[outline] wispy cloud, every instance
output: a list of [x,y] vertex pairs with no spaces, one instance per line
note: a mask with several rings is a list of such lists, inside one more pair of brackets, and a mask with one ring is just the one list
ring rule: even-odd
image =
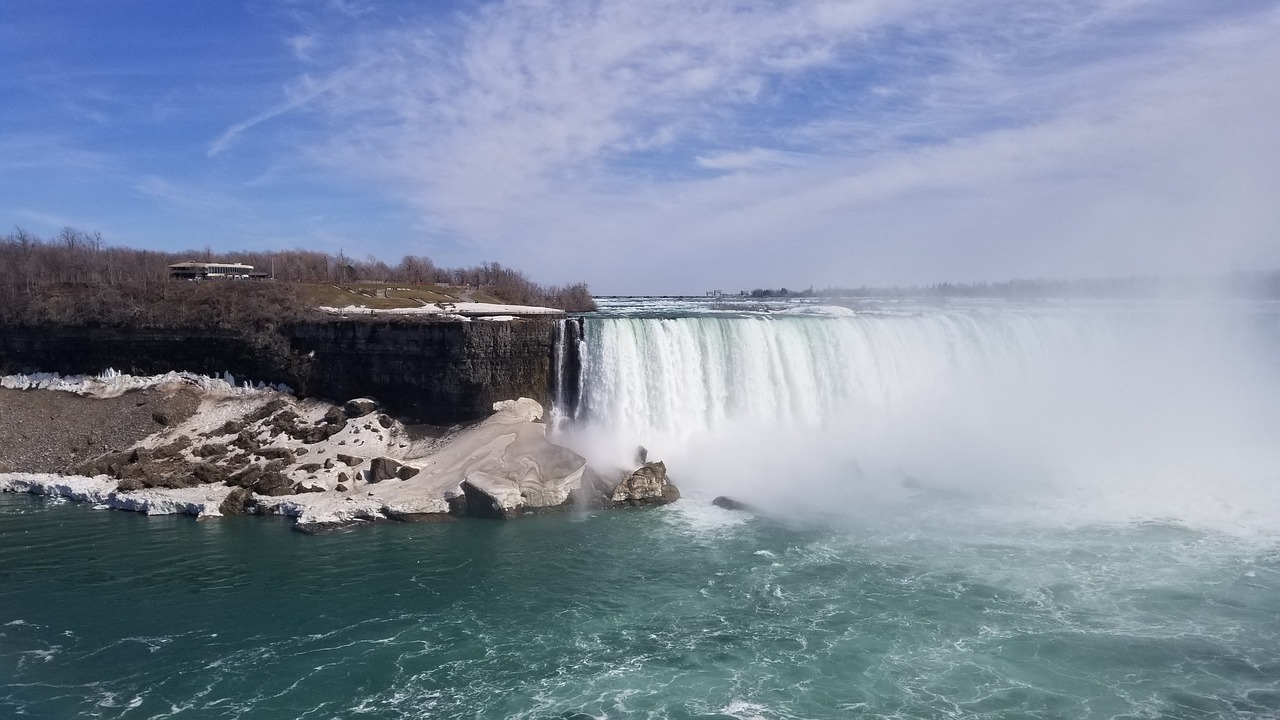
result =
[[57,135],[19,135],[0,138],[0,169],[19,171],[31,169],[57,169],[75,171],[105,171],[113,167],[114,161],[106,153],[85,149],[72,139]]
[[[643,244],[649,277],[664,263],[764,283],[771,272],[832,281],[1135,271],[1196,266],[1218,251],[1218,264],[1265,256],[1266,228],[1280,222],[1261,200],[1276,189],[1277,144],[1266,131],[1280,93],[1265,79],[1280,62],[1275,3],[1218,12],[1178,0],[975,2],[797,2],[773,4],[683,1],[555,3],[529,0],[485,4],[456,23],[414,23],[326,39],[337,52],[330,82],[228,131],[210,151],[215,155],[248,127],[309,102],[340,129],[313,151],[317,162],[397,182],[433,225],[557,275],[570,260],[614,286],[636,271],[634,248]],[[682,290],[701,280],[665,274]]]
[[228,128],[212,142],[205,154],[209,157],[217,156],[236,144],[243,134],[256,126],[303,107],[320,97],[349,82],[352,75],[360,73],[360,67],[337,72],[329,77],[320,80],[306,75],[287,90],[288,100],[261,112],[244,121],[232,125]]
[[233,212],[242,213],[246,210],[242,202],[233,200],[218,192],[207,189],[195,189],[182,186],[160,176],[148,175],[139,179],[133,187],[139,194],[160,202],[171,209],[177,210],[185,214],[205,215],[209,216]]

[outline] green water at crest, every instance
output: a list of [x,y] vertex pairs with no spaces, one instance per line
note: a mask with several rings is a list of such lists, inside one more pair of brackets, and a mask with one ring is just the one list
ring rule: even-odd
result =
[[724,511],[692,499],[658,510],[435,524],[381,523],[331,535],[305,536],[272,519],[149,517],[24,496],[0,495],[0,717],[27,718],[1082,718],[1259,718],[1280,716],[1280,555],[1274,546],[1161,525],[1065,528],[943,526],[912,522],[788,525]]

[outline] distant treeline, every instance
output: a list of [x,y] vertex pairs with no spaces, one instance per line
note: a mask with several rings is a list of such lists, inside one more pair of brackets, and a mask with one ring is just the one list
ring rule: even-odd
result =
[[796,291],[785,288],[743,291],[742,295],[758,298],[813,297],[831,298],[846,297],[886,297],[985,298],[1023,300],[1065,298],[1090,299],[1126,299],[1188,297],[1214,295],[1254,299],[1280,299],[1280,271],[1232,273],[1226,276],[1210,278],[1161,278],[1141,277],[1071,280],[1015,280],[1003,282],[955,283],[945,282],[922,286],[902,286],[810,289]]
[[[0,237],[0,322],[12,324],[71,323],[111,325],[217,325],[241,327],[279,323],[312,311],[302,300],[296,284],[379,282],[402,284],[439,283],[476,287],[507,303],[553,306],[573,312],[596,308],[586,285],[544,286],[531,281],[522,273],[495,263],[455,269],[437,267],[428,257],[407,256],[394,266],[372,257],[361,260],[309,250],[215,253],[208,250],[171,253],[107,245],[99,232],[87,232],[67,227],[53,237],[43,238],[19,228]],[[169,280],[169,265],[185,261],[245,263],[273,275],[275,281],[196,283]]]

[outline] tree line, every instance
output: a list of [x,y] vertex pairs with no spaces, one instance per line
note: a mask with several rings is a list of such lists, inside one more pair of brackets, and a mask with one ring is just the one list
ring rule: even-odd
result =
[[[107,245],[100,233],[67,228],[46,239],[20,228],[0,236],[0,322],[21,324],[184,325],[215,325],[236,326],[271,324],[299,317],[311,311],[298,293],[298,283],[346,283],[377,282],[396,284],[442,283],[480,288],[503,302],[557,307],[569,311],[588,311],[596,307],[585,283],[551,287],[534,282],[521,272],[492,262],[461,268],[441,268],[426,257],[409,255],[393,266],[371,256],[362,260],[310,250],[215,252],[207,250],[172,253]],[[169,266],[182,261],[244,263],[271,274],[275,282],[192,283],[169,280]]]
[[818,290],[758,289],[742,291],[741,295],[756,298],[845,298],[854,297],[877,298],[980,298],[1022,300],[1065,298],[1088,299],[1147,299],[1215,295],[1255,299],[1280,299],[1280,271],[1233,272],[1227,276],[1172,278],[1138,277],[1068,280],[1051,280],[1043,279],[964,283],[943,282],[920,286],[862,286],[854,288],[833,287]]

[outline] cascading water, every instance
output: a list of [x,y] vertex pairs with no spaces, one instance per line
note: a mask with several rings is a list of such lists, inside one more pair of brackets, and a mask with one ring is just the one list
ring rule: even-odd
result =
[[[623,465],[639,443],[667,462],[684,487],[794,507],[883,509],[884,502],[921,505],[921,496],[999,499],[1082,520],[1176,518],[1272,528],[1264,513],[1280,509],[1280,453],[1270,438],[1280,436],[1280,383],[1265,358],[1275,348],[1274,320],[1239,313],[1115,307],[1027,309],[973,307],[951,310],[920,308],[907,312],[818,316],[779,313],[596,317],[586,320],[578,423],[568,435],[587,454]],[[1258,325],[1271,328],[1271,337],[1259,339]]]
[[[604,301],[579,347],[576,322],[563,323],[553,380],[556,410],[579,409],[559,433],[601,468],[612,452],[627,464],[640,442],[667,465],[686,498],[654,510],[542,515],[510,522],[376,523],[352,532],[305,536],[241,517],[207,521],[106,512],[29,496],[0,496],[0,717],[501,718],[972,718],[977,719],[1280,718],[1280,447],[1280,336],[1276,308],[921,306],[891,303],[849,317],[793,317],[788,306],[679,309]],[[723,492],[764,511],[732,513],[708,502]]]
[[581,327],[579,318],[564,318],[557,321],[555,325],[552,363],[553,369],[550,392],[551,405],[548,415],[549,432],[554,435],[559,434],[566,422],[574,416],[579,395],[579,367]]
[[933,391],[967,377],[1023,374],[1054,352],[1069,347],[1080,329],[1060,319],[1031,320],[1025,317],[977,318],[965,315],[941,315],[930,317],[875,318],[735,317],[603,319],[589,322],[583,412],[594,423],[644,437],[655,433],[683,437],[742,420],[785,425],[816,425],[850,409],[869,414],[885,412],[896,402]]

